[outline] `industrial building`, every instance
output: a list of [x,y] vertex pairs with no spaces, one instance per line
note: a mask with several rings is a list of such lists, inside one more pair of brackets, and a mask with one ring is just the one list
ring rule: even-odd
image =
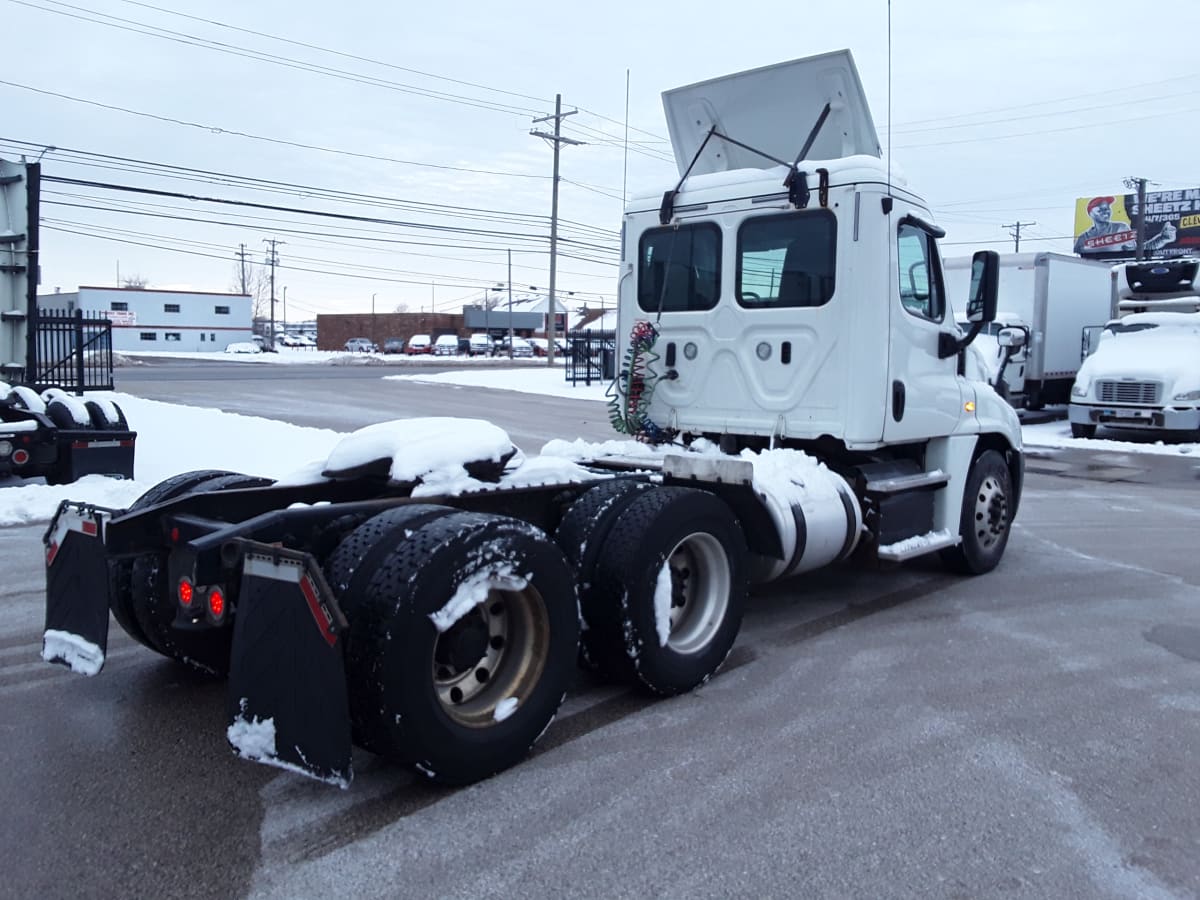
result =
[[76,292],[64,292],[38,296],[39,310],[73,312],[79,309],[87,315],[103,315],[112,321],[113,351],[124,352],[157,350],[221,352],[229,343],[250,341],[252,334],[252,298],[248,295],[208,292],[176,291],[148,289],[80,286]]

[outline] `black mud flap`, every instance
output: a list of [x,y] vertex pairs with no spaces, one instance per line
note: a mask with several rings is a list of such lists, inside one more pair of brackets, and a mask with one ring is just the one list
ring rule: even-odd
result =
[[243,572],[235,619],[229,685],[227,738],[238,756],[293,771],[345,788],[352,780],[350,723],[341,638],[346,623],[314,559],[308,554],[242,541]]
[[91,676],[97,674],[103,666],[106,652],[109,619],[108,568],[104,537],[107,521],[114,515],[112,510],[63,501],[43,538],[46,562],[46,613],[42,658],[48,662],[64,664],[77,673]]
[[58,437],[59,477],[62,482],[72,482],[90,474],[99,474],[133,479],[136,432],[126,431],[60,430]]

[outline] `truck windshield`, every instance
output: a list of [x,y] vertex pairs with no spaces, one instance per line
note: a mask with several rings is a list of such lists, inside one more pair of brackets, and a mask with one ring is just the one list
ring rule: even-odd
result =
[[739,305],[748,308],[818,307],[827,303],[834,293],[836,218],[826,209],[805,212],[753,218],[743,222],[738,235],[737,297]]
[[721,233],[716,225],[708,223],[650,230],[642,235],[639,245],[638,302],[644,312],[702,311],[712,309],[719,299],[720,275]]

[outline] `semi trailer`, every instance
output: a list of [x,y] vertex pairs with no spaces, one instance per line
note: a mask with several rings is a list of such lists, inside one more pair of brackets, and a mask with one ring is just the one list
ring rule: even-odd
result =
[[526,459],[500,428],[480,420],[424,419],[382,423],[347,436],[321,465],[280,482],[220,471],[187,472],[157,485],[126,510],[65,501],[46,532],[47,606],[43,658],[94,675],[104,664],[110,614],[133,639],[186,665],[228,678],[227,737],[237,754],[346,786],[356,745],[452,785],[473,782],[519,762],[551,723],[579,664],[662,697],[689,692],[715,675],[736,640],[750,588],[855,558],[897,563],[935,552],[952,571],[983,575],[1001,562],[1020,500],[1024,466],[1017,413],[988,385],[965,377],[965,347],[996,313],[998,255],[977,253],[963,301],[971,325],[964,335],[954,323],[930,210],[887,166],[848,50],[728,76],[667,92],[663,99],[680,175],[666,191],[633,198],[624,214],[619,285],[618,371],[609,411],[619,442],[585,446],[567,436]]

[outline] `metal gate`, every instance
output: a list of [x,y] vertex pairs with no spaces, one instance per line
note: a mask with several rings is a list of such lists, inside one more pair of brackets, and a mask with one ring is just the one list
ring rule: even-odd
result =
[[37,309],[30,323],[34,336],[27,368],[27,383],[38,392],[54,386],[79,394],[87,390],[113,390],[112,322],[101,313],[86,313],[82,311]]
[[593,381],[610,382],[615,376],[615,360],[616,332],[609,330],[585,330],[569,333],[568,338],[568,348],[564,368],[565,380],[573,385],[581,382],[590,386]]

